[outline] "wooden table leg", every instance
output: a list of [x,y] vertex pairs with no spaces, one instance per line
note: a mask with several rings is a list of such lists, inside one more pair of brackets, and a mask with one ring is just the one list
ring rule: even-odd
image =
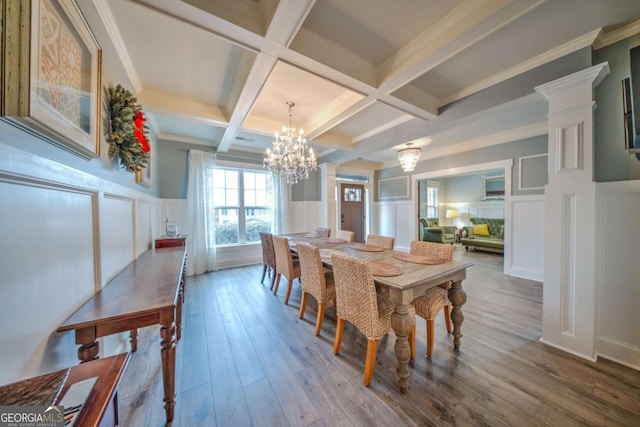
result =
[[398,371],[400,391],[405,394],[408,388],[410,372],[409,373],[408,363],[410,359],[410,348],[408,338],[411,332],[413,324],[413,320],[409,312],[408,305],[397,305],[391,319],[391,325],[396,335],[395,352],[398,362]]
[[96,331],[94,326],[82,329],[78,329],[75,331],[76,343],[80,345],[78,352],[78,357],[82,364],[83,363],[98,359],[99,347],[99,343],[96,339]]
[[467,298],[466,293],[462,287],[462,281],[456,281],[448,291],[448,297],[453,306],[451,314],[451,318],[453,325],[454,347],[457,351],[460,347],[460,340],[462,336],[461,331],[461,327],[464,317],[461,308],[465,303]]
[[161,346],[161,354],[164,396],[163,400],[165,403],[166,419],[168,423],[173,421],[174,417],[175,397],[175,363],[176,347],[175,332],[176,328],[172,318],[161,319],[161,327],[160,334],[162,339]]

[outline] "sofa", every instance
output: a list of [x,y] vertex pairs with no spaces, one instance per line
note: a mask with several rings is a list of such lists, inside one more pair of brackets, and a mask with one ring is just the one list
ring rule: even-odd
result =
[[500,253],[504,253],[504,219],[492,218],[483,218],[473,217],[468,220],[473,225],[464,227],[463,236],[460,241],[464,246],[467,251],[471,248]]
[[421,218],[420,221],[422,228],[422,240],[440,243],[449,243],[453,244],[455,240],[456,226],[439,226],[439,222],[438,218],[426,218],[428,219]]

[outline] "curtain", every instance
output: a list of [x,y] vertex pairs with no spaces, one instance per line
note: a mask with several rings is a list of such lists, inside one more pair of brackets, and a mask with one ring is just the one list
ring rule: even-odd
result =
[[215,224],[214,205],[212,183],[213,170],[215,166],[215,155],[198,150],[189,150],[187,201],[187,230],[188,237],[186,241],[187,245],[187,276],[199,274],[216,269]]
[[273,231],[274,234],[283,234],[289,232],[288,227],[289,222],[288,217],[290,210],[291,190],[291,186],[286,184],[285,180],[274,175],[272,179],[273,181],[274,200]]

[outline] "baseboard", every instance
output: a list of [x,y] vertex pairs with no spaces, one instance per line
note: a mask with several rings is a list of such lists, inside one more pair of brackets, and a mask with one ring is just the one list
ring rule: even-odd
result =
[[505,273],[511,276],[542,282],[544,278],[544,271],[539,271],[518,267],[510,267]]
[[562,351],[566,352],[582,359],[584,359],[592,362],[596,362],[596,357],[591,357],[584,355],[586,354],[579,353],[561,346],[546,341],[541,337],[539,340],[539,342]]

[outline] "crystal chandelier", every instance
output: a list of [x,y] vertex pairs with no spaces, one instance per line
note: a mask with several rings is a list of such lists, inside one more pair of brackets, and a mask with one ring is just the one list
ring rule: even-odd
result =
[[397,156],[399,162],[404,172],[409,172],[413,171],[421,155],[421,148],[411,148],[411,143],[407,143],[407,148],[398,151]]
[[271,170],[274,175],[285,179],[287,184],[295,184],[301,179],[307,179],[309,175],[309,170],[317,170],[317,161],[314,153],[311,147],[307,148],[307,141],[303,136],[304,133],[302,129],[296,132],[292,125],[292,108],[295,104],[291,101],[287,101],[288,111],[288,126],[283,126],[282,134],[275,132],[275,139],[272,143],[272,148],[266,149],[266,156],[263,163],[265,168]]

